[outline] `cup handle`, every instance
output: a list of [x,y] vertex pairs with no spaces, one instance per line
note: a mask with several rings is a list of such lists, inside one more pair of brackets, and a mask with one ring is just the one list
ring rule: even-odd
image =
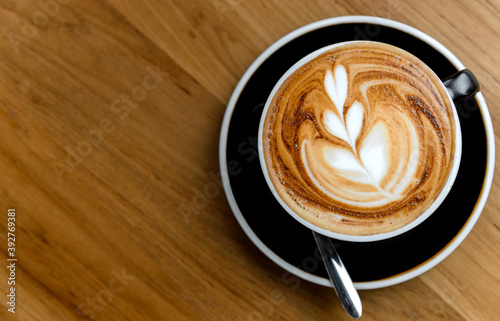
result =
[[470,70],[465,69],[458,72],[443,80],[443,83],[449,94],[451,98],[455,103],[460,101],[471,96],[480,91],[480,87],[479,83],[476,78]]

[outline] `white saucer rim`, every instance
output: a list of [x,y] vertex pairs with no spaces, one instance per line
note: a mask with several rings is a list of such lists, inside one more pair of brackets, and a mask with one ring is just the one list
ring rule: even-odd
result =
[[[306,272],[288,263],[268,248],[257,236],[250,227],[243,216],[233,195],[229,180],[226,156],[227,138],[230,122],[237,100],[250,78],[266,59],[288,42],[311,31],[330,26],[349,23],[369,23],[393,28],[405,32],[418,38],[425,42],[443,55],[460,71],[466,67],[449,50],[436,40],[428,35],[412,27],[402,23],[384,18],[369,16],[340,16],[317,21],[292,31],[274,43],[261,54],[250,66],[237,84],[229,101],[224,116],[220,135],[219,152],[219,160],[224,190],[231,209],[241,227],[250,239],[268,258],[287,271],[301,278],[317,284],[331,287],[330,280]],[[423,274],[441,262],[453,252],[469,234],[479,218],[486,203],[493,180],[495,152],[493,127],[490,115],[482,93],[477,93],[476,97],[486,130],[487,150],[487,160],[485,177],[480,195],[470,216],[462,229],[453,240],[449,243],[436,255],[420,265],[400,274],[384,279],[365,282],[355,282],[355,287],[360,290],[381,288],[404,282]]]

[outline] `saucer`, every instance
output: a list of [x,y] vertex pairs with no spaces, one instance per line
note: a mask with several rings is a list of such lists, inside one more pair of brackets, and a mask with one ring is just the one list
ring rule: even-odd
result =
[[[220,167],[226,195],[231,208],[242,229],[257,247],[270,259],[290,273],[315,283],[327,286],[331,286],[311,231],[299,223],[282,208],[269,190],[260,167],[257,149],[257,136],[261,114],[267,98],[277,81],[294,63],[315,50],[331,44],[352,40],[372,40],[395,45],[412,53],[423,61],[442,79],[464,68],[461,62],[441,44],[427,35],[409,26],[387,19],[363,16],[347,16],[322,20],[298,29],[279,40],[260,55],[245,73],[235,89],[227,107],[222,126],[220,144]],[[408,232],[387,240],[363,243],[332,240],[357,289],[370,289],[383,287],[406,281],[423,273],[436,265],[452,253],[465,238],[478,219],[486,201],[492,183],[494,163],[494,136],[490,116],[482,94],[473,97],[456,104],[463,138],[461,165],[453,187],[441,205],[427,220]]]

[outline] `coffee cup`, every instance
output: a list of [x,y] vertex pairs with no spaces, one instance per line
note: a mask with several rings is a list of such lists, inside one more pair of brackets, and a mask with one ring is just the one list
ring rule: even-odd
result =
[[310,229],[326,236],[346,241],[363,242],[383,240],[407,232],[427,219],[440,205],[452,187],[459,168],[461,155],[461,137],[460,124],[454,103],[477,92],[480,86],[470,71],[465,70],[442,80],[417,57],[397,47],[383,43],[368,41],[349,41],[328,46],[312,52],[293,65],[277,82],[265,104],[260,123],[258,135],[259,160],[266,182],[277,201],[291,216]]

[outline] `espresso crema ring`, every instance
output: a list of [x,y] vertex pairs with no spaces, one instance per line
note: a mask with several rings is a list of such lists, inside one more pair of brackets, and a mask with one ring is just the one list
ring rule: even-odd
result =
[[437,76],[417,58],[398,48],[383,44],[356,43],[331,49],[301,66],[284,81],[273,97],[265,117],[262,138],[265,163],[272,183],[282,200],[301,217],[319,227],[342,234],[367,235],[392,231],[409,223],[426,211],[437,197],[446,183],[453,164],[455,133],[452,104]]

